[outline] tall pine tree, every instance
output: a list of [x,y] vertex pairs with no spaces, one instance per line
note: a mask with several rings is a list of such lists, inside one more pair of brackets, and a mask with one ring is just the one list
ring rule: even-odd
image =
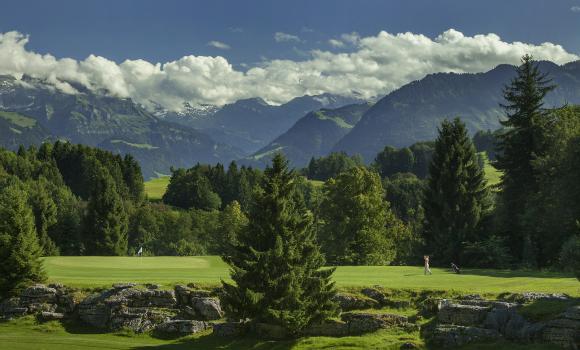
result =
[[0,190],[0,297],[4,297],[14,293],[28,284],[36,282],[41,282],[46,278],[42,266],[41,256],[42,252],[35,229],[34,217],[31,209],[27,203],[27,195],[20,187],[18,183],[14,183]]
[[103,166],[97,165],[94,169],[93,188],[89,200],[84,224],[86,253],[96,255],[125,255],[127,252],[128,238],[128,219],[123,202],[116,189],[115,182]]
[[464,243],[478,240],[477,233],[477,227],[489,206],[487,186],[483,171],[479,165],[474,146],[468,135],[464,124],[457,118],[452,122],[445,120],[439,130],[439,135],[435,144],[435,150],[430,166],[430,171],[424,200],[425,212],[425,236],[427,245],[431,252],[439,257],[439,261],[445,260],[460,263]]
[[261,191],[257,191],[255,200],[249,215],[249,224],[240,234],[230,255],[222,257],[231,266],[231,277],[236,284],[223,282],[224,292],[221,299],[229,318],[241,320],[250,319],[255,322],[263,322],[283,327],[291,333],[296,334],[311,323],[323,320],[337,313],[337,305],[332,299],[335,294],[335,287],[330,278],[335,269],[323,269],[324,259],[315,238],[311,213],[306,210],[303,199],[296,190],[296,174],[288,169],[288,162],[282,155],[278,154],[273,158],[272,165],[265,170]]
[[516,258],[527,260],[526,264],[535,265],[534,251],[537,237],[530,237],[531,228],[526,223],[526,213],[531,201],[530,195],[539,191],[538,176],[533,164],[534,160],[544,155],[548,148],[546,144],[546,137],[550,122],[549,114],[543,106],[543,100],[546,95],[555,88],[550,79],[539,71],[538,66],[529,54],[522,57],[522,64],[516,69],[517,75],[510,84],[505,87],[503,92],[506,103],[502,105],[506,113],[507,119],[501,123],[506,128],[506,132],[500,134],[498,147],[500,152],[497,162],[497,167],[503,171],[502,181],[501,204],[503,215],[503,233],[507,236],[511,251]]

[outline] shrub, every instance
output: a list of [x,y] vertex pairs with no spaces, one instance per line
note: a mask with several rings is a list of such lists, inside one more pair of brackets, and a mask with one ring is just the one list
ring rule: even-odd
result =
[[559,258],[559,262],[562,268],[566,271],[575,272],[580,279],[580,235],[576,235],[571,237],[563,244],[561,249]]
[[508,267],[510,260],[510,256],[509,251],[505,243],[504,239],[496,236],[492,236],[483,241],[465,243],[464,256],[465,265],[481,268],[504,268]]

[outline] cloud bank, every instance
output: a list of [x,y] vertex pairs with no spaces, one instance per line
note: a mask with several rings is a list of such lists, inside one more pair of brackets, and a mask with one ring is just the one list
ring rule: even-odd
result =
[[361,37],[355,33],[343,35],[340,39],[349,52],[311,51],[309,58],[301,61],[285,60],[269,60],[243,71],[237,70],[224,57],[186,56],[174,61],[163,63],[152,63],[145,60],[127,60],[119,64],[104,57],[92,55],[81,61],[68,58],[58,59],[49,54],[41,54],[30,51],[26,48],[29,37],[17,32],[0,33],[0,73],[20,77],[24,74],[46,80],[64,92],[75,93],[74,88],[66,82],[72,82],[83,85],[92,90],[105,91],[112,96],[129,97],[147,106],[153,101],[173,110],[181,109],[185,101],[191,104],[227,104],[243,98],[258,97],[275,104],[284,103],[297,96],[329,93],[367,98],[383,95],[405,84],[436,72],[483,72],[503,63],[517,64],[521,56],[528,53],[540,60],[549,60],[560,64],[579,59],[577,55],[567,52],[562,46],[551,43],[536,45],[519,42],[506,42],[494,34],[466,36],[452,28],[433,39],[420,34],[408,33],[393,34],[382,31],[375,36]]
[[274,35],[274,40],[277,42],[301,42],[301,40],[298,36],[286,33],[280,32],[276,32]]

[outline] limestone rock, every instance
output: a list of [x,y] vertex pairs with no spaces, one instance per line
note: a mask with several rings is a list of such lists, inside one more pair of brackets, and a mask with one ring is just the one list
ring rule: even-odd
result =
[[49,312],[43,312],[40,314],[40,318],[44,321],[60,320],[64,318],[64,314],[63,313]]
[[365,313],[346,313],[341,316],[341,319],[348,324],[350,334],[359,334],[371,332],[381,329],[404,325],[408,323],[407,317],[398,315],[385,313],[381,314]]
[[194,310],[195,310],[197,315],[205,320],[215,320],[219,319],[223,317],[223,312],[220,303],[218,299],[212,298],[203,297],[201,298],[194,298],[192,301]]
[[55,288],[51,288],[41,284],[36,284],[24,289],[20,296],[22,304],[52,304],[56,303],[57,295],[57,291]]
[[19,317],[25,315],[29,309],[27,307],[23,307],[20,302],[20,298],[9,298],[0,303],[0,317],[8,319],[11,319],[15,317]]
[[349,324],[341,321],[333,320],[328,320],[317,324],[313,324],[308,327],[303,331],[303,335],[310,336],[320,336],[337,337],[349,335]]
[[570,308],[553,320],[549,321],[542,330],[542,340],[545,342],[558,345],[564,348],[576,350],[580,348],[580,306],[576,306]]
[[444,348],[448,348],[465,345],[474,342],[484,341],[497,339],[501,336],[498,332],[493,330],[475,327],[471,327],[455,325],[437,325],[433,332],[432,339],[433,343]]
[[466,326],[478,326],[483,323],[487,316],[488,311],[490,311],[490,307],[481,306],[458,304],[453,303],[443,299],[440,303],[438,317],[438,321],[443,324],[448,324]]
[[242,335],[246,333],[247,329],[247,324],[239,322],[226,322],[224,323],[218,323],[213,325],[213,334],[220,337],[234,337]]
[[376,301],[381,305],[385,302],[387,298],[383,292],[377,288],[365,288],[361,290],[362,294]]
[[348,311],[360,309],[364,309],[375,308],[380,304],[375,300],[365,296],[360,296],[352,294],[342,293],[337,293],[334,299],[340,306],[343,311]]
[[156,331],[165,334],[174,334],[185,335],[194,334],[206,330],[209,326],[206,322],[202,321],[188,320],[170,320],[160,324],[156,326]]
[[124,282],[120,283],[116,283],[112,285],[113,289],[118,290],[122,290],[135,287],[137,285],[136,283],[128,282]]

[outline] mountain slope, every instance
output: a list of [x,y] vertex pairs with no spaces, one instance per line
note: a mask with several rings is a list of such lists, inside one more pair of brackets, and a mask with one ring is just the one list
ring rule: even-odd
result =
[[[485,129],[496,129],[500,127],[499,120],[504,115],[499,105],[502,100],[502,87],[515,76],[514,66],[501,65],[486,73],[468,74],[442,73],[429,75],[421,80],[410,83],[384,97],[368,110],[351,132],[344,137],[333,147],[333,151],[345,151],[351,154],[359,153],[368,161],[372,160],[378,152],[387,145],[398,147],[408,146],[418,141],[433,140],[436,136],[438,126],[444,118],[452,118],[459,116],[466,124],[470,132]],[[559,106],[565,103],[580,103],[580,62],[575,62],[560,66],[550,62],[540,62],[540,69],[550,75],[559,87],[546,97],[546,107]]]
[[333,109],[322,109],[308,113],[294,124],[291,128],[268,145],[257,152],[249,158],[256,161],[264,160],[265,161],[270,160],[268,156],[278,151],[283,152],[288,158],[293,166],[300,167],[305,166],[312,157],[319,157],[328,153],[336,143],[356,125],[364,113],[370,108],[370,104],[355,104]]
[[[83,91],[79,94],[66,94],[58,91],[42,82],[26,78],[21,81],[5,76],[0,78],[0,114],[12,112],[38,127],[38,131],[29,130],[33,134],[25,144],[39,143],[47,137],[69,140],[74,143],[81,143],[123,153],[133,153],[140,162],[145,176],[149,177],[159,173],[168,173],[170,166],[188,167],[198,162],[214,163],[220,161],[224,162],[242,156],[238,151],[229,146],[217,143],[210,137],[196,130],[159,119],[129,99],[120,99]],[[15,148],[15,142],[3,132],[0,136],[0,146]]]
[[211,136],[217,141],[231,145],[244,151],[247,156],[264,147],[270,142],[290,128],[294,123],[308,112],[322,108],[336,108],[349,104],[363,102],[357,99],[325,94],[317,96],[305,96],[296,98],[283,105],[278,106],[270,105],[260,98],[255,98],[240,100],[234,103],[226,105],[220,108],[207,108],[213,115],[206,113],[201,116],[198,110],[193,110],[190,116],[182,114],[178,119],[170,114],[166,117],[178,121],[182,124],[198,129]]

